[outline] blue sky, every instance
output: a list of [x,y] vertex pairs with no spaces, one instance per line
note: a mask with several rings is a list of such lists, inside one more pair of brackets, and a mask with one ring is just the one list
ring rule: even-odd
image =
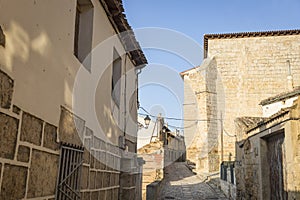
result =
[[[203,35],[206,33],[224,33],[254,31],[282,30],[291,29],[300,29],[300,0],[254,0],[250,1],[234,0],[187,0],[183,1],[175,0],[123,0],[126,15],[129,22],[133,29],[148,27],[155,27],[171,29],[177,31],[186,35],[197,42],[201,47],[203,43]],[[176,84],[182,93],[174,96],[174,92],[168,90],[168,86],[162,87],[158,85],[148,85],[141,88],[139,92],[140,100],[141,105],[150,112],[155,115],[159,112],[163,113],[167,116],[182,118],[183,88],[183,84],[176,80]],[[150,64],[142,72],[140,79],[150,76],[156,76],[152,70],[159,72],[160,65],[168,66],[178,73],[192,67],[190,63],[176,55],[167,52],[154,49],[144,49],[144,52]],[[177,121],[169,121],[170,124],[181,126],[181,123]],[[199,50],[199,59],[203,55]],[[201,64],[201,58],[197,64]],[[158,63],[157,67],[154,63]],[[137,38],[139,41],[139,34]]]

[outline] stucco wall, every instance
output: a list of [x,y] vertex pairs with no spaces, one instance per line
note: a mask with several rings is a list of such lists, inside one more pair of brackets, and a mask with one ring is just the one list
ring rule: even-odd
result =
[[[72,109],[72,95],[74,87],[74,81],[80,65],[80,63],[73,53],[74,39],[76,1],[67,1],[63,2],[55,0],[47,2],[31,1],[1,1],[1,16],[0,23],[6,37],[6,48],[0,47],[0,59],[1,69],[16,80],[15,91],[13,103],[25,110],[29,111],[53,124],[58,124],[60,110],[60,104]],[[118,135],[122,134],[117,127],[111,113],[111,108],[115,107],[111,102],[111,67],[109,67],[101,78],[97,88],[95,108],[97,112],[97,116],[107,136],[114,144],[118,144]],[[93,48],[111,36],[115,34],[114,30],[108,19],[104,10],[98,0],[93,0],[94,11],[93,44]],[[114,47],[122,57],[123,65],[123,74],[125,62],[124,50],[119,40],[114,42],[100,52],[102,57],[109,58],[112,62],[113,52]],[[120,108],[114,108],[115,116],[120,127],[124,127],[124,117],[120,116],[124,109],[124,103],[121,103]],[[136,87],[135,74],[131,73],[127,78],[127,89]],[[103,68],[107,67],[105,63],[98,62],[97,56],[93,56],[94,64],[97,68]],[[127,57],[126,70],[132,69],[133,65]],[[136,116],[136,105],[134,104],[131,110],[133,118]],[[122,87],[124,92],[124,79],[122,79]],[[123,95],[120,102],[124,102]],[[88,120],[87,125],[92,126]],[[88,76],[87,70],[84,76]],[[129,101],[130,97],[125,98]],[[79,115],[86,119],[87,117]],[[84,115],[88,115],[80,111]]]
[[[120,187],[119,179],[121,162],[118,145],[119,136],[124,134],[122,130],[126,121],[126,130],[130,130],[131,136],[125,137],[135,143],[137,126],[136,121],[137,98],[135,93],[128,93],[137,87],[136,76],[134,70],[121,79],[121,102],[118,108],[111,99],[111,84],[112,70],[111,64],[100,59],[104,57],[112,61],[114,47],[122,57],[122,74],[134,68],[121,43],[118,39],[100,49],[97,55],[92,56],[92,62],[95,66],[94,70],[105,70],[98,83],[95,87],[97,92],[91,96],[86,92],[81,93],[81,107],[75,109],[73,105],[74,83],[81,64],[73,54],[74,40],[76,1],[28,1],[7,0],[1,1],[0,12],[0,24],[5,36],[5,45],[0,45],[0,76],[1,82],[0,91],[1,95],[0,100],[0,134],[2,143],[0,149],[0,199],[28,199],[33,198],[54,199],[56,182],[58,173],[59,145],[61,141],[79,145],[86,144],[81,185],[82,199],[98,198],[98,195],[108,199],[118,199]],[[103,8],[98,0],[91,0],[94,7],[93,36],[93,49],[116,33],[109,21]],[[96,112],[96,117],[103,131],[94,130],[95,125],[89,116],[91,106]],[[90,79],[90,74],[84,67],[82,71],[86,81]],[[130,181],[136,177],[128,175],[123,181]],[[88,82],[81,82],[83,86],[89,88]],[[103,144],[102,147],[97,146],[100,140]],[[112,166],[107,163],[112,162],[117,166]],[[92,155],[88,150],[97,153]],[[126,104],[126,120],[124,116]],[[74,126],[74,118],[78,127]],[[132,186],[130,191],[136,191]],[[82,140],[80,142],[77,131]],[[127,198],[132,199],[134,194]],[[99,158],[100,154],[105,156]]]

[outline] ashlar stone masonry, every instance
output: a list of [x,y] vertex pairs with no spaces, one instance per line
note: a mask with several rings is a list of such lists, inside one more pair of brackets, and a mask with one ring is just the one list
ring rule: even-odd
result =
[[202,66],[191,69],[181,73],[185,83],[185,89],[184,118],[189,119],[201,119],[197,123],[193,122],[186,122],[185,136],[188,150],[187,153],[187,158],[196,163],[198,170],[205,172],[218,170],[221,161],[235,160],[235,150],[236,134],[234,120],[238,117],[247,116],[262,117],[262,110],[257,106],[260,101],[274,95],[284,92],[289,89],[289,81],[287,78],[290,71],[294,87],[300,85],[300,30],[291,30],[289,31],[276,31],[243,33],[221,34],[208,34],[204,36],[204,41],[205,55],[206,59]]

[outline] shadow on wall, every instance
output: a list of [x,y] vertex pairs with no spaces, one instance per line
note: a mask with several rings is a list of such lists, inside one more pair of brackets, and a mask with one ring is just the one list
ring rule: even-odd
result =
[[[14,100],[14,104],[19,106],[44,119],[46,119],[52,124],[58,124],[59,120],[60,104],[72,110],[72,97],[75,77],[80,65],[76,59],[72,52],[73,44],[73,36],[67,28],[62,29],[58,35],[51,30],[50,31],[47,24],[43,24],[38,21],[25,27],[15,20],[10,20],[9,23],[2,24],[3,34],[1,34],[0,43],[1,46],[0,51],[1,69],[14,79],[17,83],[15,87]],[[114,120],[111,116],[111,102],[99,102],[103,103],[99,110],[101,120],[97,120],[101,123],[101,128],[104,128],[103,132],[107,134],[105,139],[118,138],[119,132],[118,127],[113,130],[110,127],[116,127]],[[98,86],[100,94],[110,94],[109,87],[104,87],[100,80]],[[106,86],[110,86],[110,81],[104,80]],[[105,73],[109,75],[109,67]],[[111,124],[111,126],[107,125],[102,124]],[[117,140],[114,141],[116,145]],[[86,101],[89,102],[88,98]]]
[[[29,110],[42,118],[46,118],[48,116],[56,116],[49,120],[52,124],[57,124],[60,111],[59,105],[63,102],[70,104],[70,96],[73,86],[73,80],[77,70],[71,61],[73,55],[68,51],[64,51],[65,47],[53,40],[55,39],[59,40],[63,39],[58,36],[54,37],[51,32],[40,23],[28,25],[33,28],[29,30],[14,20],[10,20],[3,28],[5,36],[5,48],[0,49],[1,66],[13,79],[17,81],[15,97],[16,101],[15,103],[27,110]],[[36,105],[40,105],[44,108],[42,109]],[[70,40],[72,40],[71,36],[68,36]]]

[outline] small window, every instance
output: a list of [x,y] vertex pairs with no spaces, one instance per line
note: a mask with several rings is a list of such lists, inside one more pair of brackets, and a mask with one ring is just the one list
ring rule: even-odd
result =
[[90,0],[77,0],[76,12],[75,27],[74,48],[74,54],[89,72],[91,69],[91,57],[90,53],[92,49],[93,26],[93,6]]
[[1,26],[0,27],[0,45],[4,47],[5,47],[5,36]]
[[120,56],[114,48],[113,56],[114,62],[113,60],[112,69],[112,98],[118,107],[120,106],[121,88],[121,80],[122,64],[122,60]]

